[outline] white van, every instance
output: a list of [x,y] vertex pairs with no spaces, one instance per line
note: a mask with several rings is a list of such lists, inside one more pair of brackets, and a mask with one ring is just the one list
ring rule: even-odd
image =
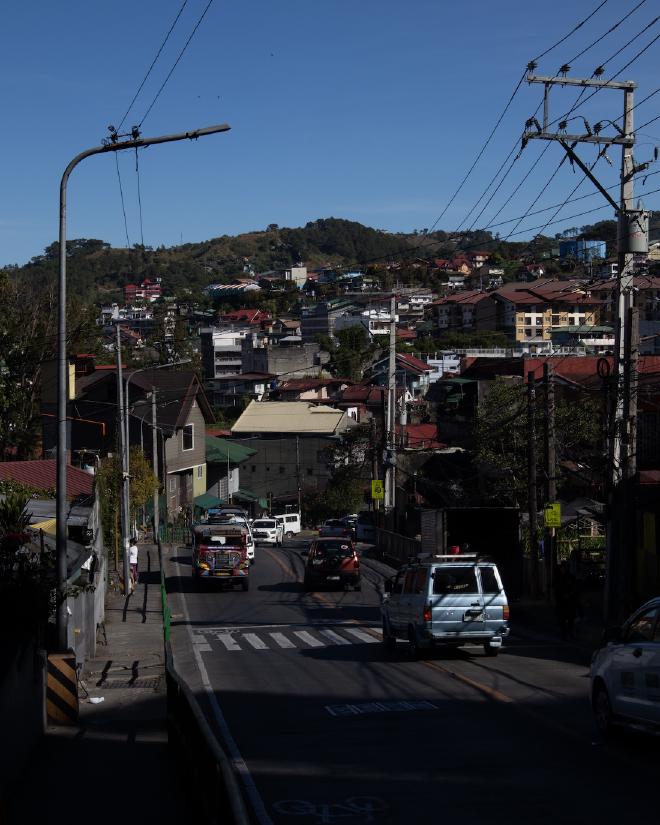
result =
[[284,536],[290,538],[301,532],[301,517],[300,513],[286,513],[273,516],[282,527]]

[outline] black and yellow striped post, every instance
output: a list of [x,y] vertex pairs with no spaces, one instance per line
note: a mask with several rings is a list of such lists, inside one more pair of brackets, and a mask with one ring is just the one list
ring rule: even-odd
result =
[[78,700],[75,654],[71,651],[66,653],[53,653],[48,655],[47,686],[47,715],[49,724],[75,726],[78,722],[79,707]]

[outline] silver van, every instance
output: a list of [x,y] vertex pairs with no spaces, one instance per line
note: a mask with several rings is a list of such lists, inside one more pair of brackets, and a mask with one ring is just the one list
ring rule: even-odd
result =
[[482,643],[487,656],[496,656],[508,632],[509,607],[497,566],[492,562],[468,555],[431,556],[403,567],[394,578],[385,582],[382,606],[383,643],[387,649],[393,650],[397,639],[408,640],[412,656],[418,656],[422,650],[437,645],[461,646],[467,643]]

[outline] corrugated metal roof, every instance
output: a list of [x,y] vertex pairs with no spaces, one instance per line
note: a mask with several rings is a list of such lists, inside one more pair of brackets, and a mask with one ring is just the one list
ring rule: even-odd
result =
[[346,428],[346,412],[327,406],[298,401],[290,402],[262,402],[252,401],[233,426],[232,433],[285,433],[316,434],[334,434]]
[[[56,489],[56,459],[51,459],[36,460],[0,462],[0,479],[14,480],[34,489],[45,490]],[[67,464],[67,498],[75,498],[80,495],[90,496],[93,492],[94,476],[76,467]]]

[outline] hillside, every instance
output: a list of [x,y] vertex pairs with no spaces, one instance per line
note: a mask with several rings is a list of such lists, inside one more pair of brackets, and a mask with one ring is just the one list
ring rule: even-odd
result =
[[[397,262],[402,264],[439,257],[449,257],[461,250],[477,249],[495,252],[506,262],[550,252],[561,236],[536,238],[534,242],[506,242],[486,231],[454,233],[436,232],[391,233],[339,218],[318,219],[299,228],[286,228],[271,224],[265,230],[246,233],[236,236],[221,236],[203,242],[156,248],[135,246],[131,249],[113,247],[99,239],[79,239],[68,242],[68,281],[70,291],[85,301],[121,300],[121,287],[148,277],[161,277],[165,295],[199,294],[209,283],[228,281],[247,272],[261,273],[303,262],[311,269],[322,267],[360,267]],[[34,282],[48,282],[56,277],[58,262],[58,244],[54,243],[25,266],[10,269]],[[565,233],[606,240],[610,250],[616,235],[615,221],[603,221],[591,226],[583,226]],[[660,234],[660,212],[652,215],[652,238]]]

